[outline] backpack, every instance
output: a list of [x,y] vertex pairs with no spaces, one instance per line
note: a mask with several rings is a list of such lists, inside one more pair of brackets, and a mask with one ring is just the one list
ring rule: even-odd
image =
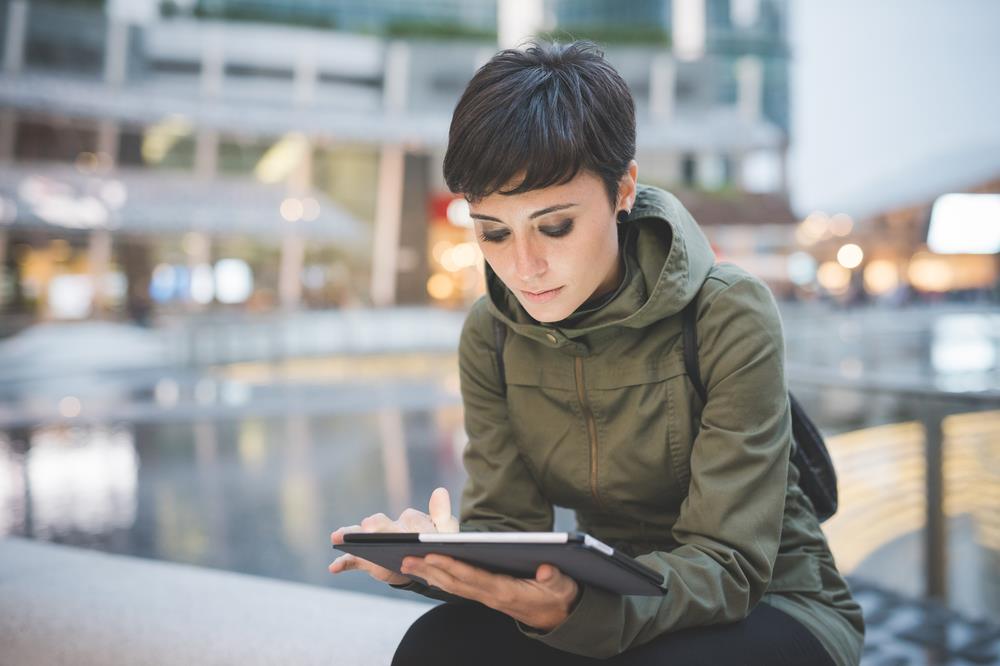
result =
[[[825,521],[837,511],[838,497],[836,473],[824,440],[818,429],[793,394],[789,392],[792,422],[793,446],[790,462],[800,471],[799,486],[809,499],[820,522]],[[707,392],[701,379],[699,367],[696,322],[696,297],[686,305],[682,313],[683,325],[684,365],[689,378],[702,400],[703,405],[707,403]]]
[[[836,512],[838,499],[836,473],[822,436],[795,397],[789,392],[789,397],[792,413],[793,448],[791,461],[800,471],[799,486],[809,499],[820,522],[824,521]],[[683,310],[683,340],[685,369],[703,404],[707,404],[707,392],[701,380],[697,352],[696,311],[696,300],[692,300]],[[496,360],[503,394],[506,395],[506,381],[503,350],[507,332],[506,324],[494,317],[493,322],[496,347]]]

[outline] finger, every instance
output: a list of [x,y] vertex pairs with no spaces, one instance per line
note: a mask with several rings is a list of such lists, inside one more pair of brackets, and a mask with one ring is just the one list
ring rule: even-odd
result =
[[362,520],[360,524],[363,532],[374,532],[398,532],[399,528],[390,518],[383,513],[376,513]]
[[337,558],[334,562],[329,565],[328,569],[330,573],[337,574],[352,570],[364,571],[373,578],[381,582],[387,582],[399,578],[395,573],[387,569],[362,558],[350,554],[346,554]]
[[451,508],[450,496],[447,489],[440,487],[432,492],[429,502],[429,515],[435,527],[438,532],[459,532],[459,527],[457,519],[452,515]]
[[547,591],[561,595],[568,594],[572,591],[577,583],[571,577],[564,574],[555,566],[548,564],[541,564],[536,571],[535,581],[543,588]]
[[408,564],[403,570],[405,574],[421,578],[429,584],[446,592],[486,604],[489,600],[487,596],[483,594],[483,590],[467,583],[457,578],[445,567],[427,563],[425,556],[420,562]]
[[536,569],[535,581],[548,588],[555,589],[560,589],[571,583],[570,577],[563,574],[559,568],[549,564],[543,563]]
[[417,532],[432,532],[437,531],[429,515],[412,508],[408,508],[401,513],[397,523],[404,531]]
[[340,545],[344,543],[344,535],[361,531],[361,526],[357,524],[353,525],[341,527],[331,533],[331,543],[334,545]]
[[336,574],[346,571],[360,568],[358,562],[358,558],[350,554],[346,554],[337,558],[328,566],[328,570],[332,573]]
[[451,557],[434,553],[426,555],[423,559],[426,564],[445,570],[455,578],[472,583],[490,583],[497,579],[515,580],[512,577],[494,573]]
[[424,566],[430,571],[430,575],[435,575],[451,588],[457,594],[478,601],[496,609],[507,608],[513,601],[522,582],[518,579],[510,576],[494,573],[446,556],[435,554],[424,556]]

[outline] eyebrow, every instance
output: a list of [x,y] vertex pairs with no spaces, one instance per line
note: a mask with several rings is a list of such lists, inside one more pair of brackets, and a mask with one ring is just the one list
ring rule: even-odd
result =
[[[577,203],[566,203],[552,206],[533,212],[529,217],[529,219],[534,219],[541,216],[554,212],[578,205]],[[493,221],[503,223],[503,221],[495,217],[474,213],[470,213],[471,217],[478,219]]]

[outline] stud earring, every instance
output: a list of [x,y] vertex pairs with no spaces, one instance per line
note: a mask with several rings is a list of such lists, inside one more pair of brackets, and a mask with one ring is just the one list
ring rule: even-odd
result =
[[618,211],[617,216],[618,223],[622,223],[626,222],[629,215],[630,215],[631,210],[622,210]]

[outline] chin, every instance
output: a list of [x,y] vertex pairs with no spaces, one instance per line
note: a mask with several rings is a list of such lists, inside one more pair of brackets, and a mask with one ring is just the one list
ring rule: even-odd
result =
[[541,323],[553,323],[563,320],[571,314],[572,310],[567,311],[565,306],[559,305],[542,305],[525,303],[522,300],[521,305],[535,320]]

